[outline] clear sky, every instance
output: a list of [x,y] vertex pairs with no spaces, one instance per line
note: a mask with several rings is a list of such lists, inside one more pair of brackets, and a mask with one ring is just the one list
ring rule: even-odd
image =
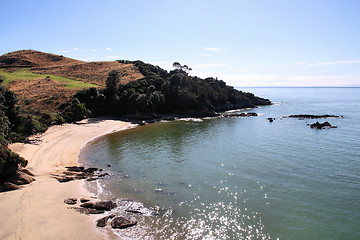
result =
[[140,60],[157,65],[168,70],[172,69],[172,63],[176,61],[187,65],[193,69],[191,75],[202,77],[217,77],[234,86],[360,86],[360,0],[190,0],[43,0],[0,0],[0,19],[1,24],[0,37],[0,55],[16,50],[31,49],[58,54],[77,59],[88,61],[103,61],[123,59]]

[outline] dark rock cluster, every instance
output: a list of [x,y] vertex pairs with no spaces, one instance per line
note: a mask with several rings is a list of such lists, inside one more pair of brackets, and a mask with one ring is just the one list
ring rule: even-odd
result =
[[76,180],[86,179],[88,181],[92,181],[110,175],[107,173],[102,173],[102,169],[95,168],[91,167],[90,168],[86,168],[82,166],[68,166],[70,167],[66,167],[67,171],[64,171],[62,175],[53,175],[53,177],[62,183],[71,181]]
[[326,128],[335,128],[338,126],[333,126],[328,122],[327,121],[323,123],[319,123],[317,120],[317,122],[310,125],[311,128],[323,129]]
[[141,216],[155,216],[159,214],[159,211],[151,208],[146,208],[142,203],[131,200],[119,200],[118,203],[110,200],[92,202],[90,199],[80,198],[80,202],[78,206],[73,206],[79,202],[77,198],[68,198],[64,200],[64,204],[73,205],[68,208],[75,210],[83,214],[103,214],[109,211],[109,215],[99,218],[96,222],[96,227],[102,228],[108,226],[115,229],[122,229],[130,227],[136,225],[138,222],[137,218]]
[[284,118],[291,118],[308,119],[312,119],[329,118],[342,118],[345,116],[332,115],[326,114],[322,115],[318,115],[302,114],[296,114],[298,115],[294,115],[284,116]]
[[28,184],[34,181],[35,181],[34,174],[27,169],[18,169],[15,174],[4,182],[0,187],[0,191],[9,191],[16,190],[22,187],[22,185]]
[[224,114],[223,117],[254,117],[258,116],[258,114],[253,112],[248,112],[250,113],[232,113]]

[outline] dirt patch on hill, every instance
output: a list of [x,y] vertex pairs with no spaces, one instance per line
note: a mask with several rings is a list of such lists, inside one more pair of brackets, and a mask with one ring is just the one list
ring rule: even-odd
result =
[[36,73],[56,75],[75,79],[84,82],[92,83],[104,87],[106,86],[106,81],[108,74],[111,70],[118,70],[121,75],[121,84],[125,84],[132,81],[142,78],[143,76],[137,69],[133,64],[128,64],[120,63],[116,61],[110,61],[106,62],[85,62],[72,64],[68,64],[60,66],[59,65],[55,66],[37,67],[31,69],[31,72]]
[[48,111],[55,112],[60,105],[64,102],[70,100],[71,96],[75,94],[79,90],[73,89],[68,89],[64,88],[66,84],[47,78],[41,78],[43,79],[29,80],[15,80],[11,82],[8,86],[10,90],[15,92],[18,96],[19,102],[25,111],[33,113],[37,111]]

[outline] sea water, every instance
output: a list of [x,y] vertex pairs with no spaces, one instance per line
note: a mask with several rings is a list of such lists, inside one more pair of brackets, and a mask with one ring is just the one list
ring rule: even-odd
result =
[[[124,230],[117,230],[118,235],[126,239],[307,239],[360,239],[360,88],[244,88],[240,90],[252,92],[256,95],[269,99],[275,104],[242,111],[259,113],[258,117],[237,118],[185,119],[176,121],[151,124],[104,136],[90,143],[81,154],[81,158],[87,165],[101,167],[112,175],[98,182],[100,198],[127,198],[142,202],[148,207],[158,207],[161,211],[159,216],[137,217],[140,221],[137,226]],[[292,114],[324,114],[343,115],[343,118],[305,120],[282,118]],[[327,121],[338,128],[324,129],[311,129],[308,124]],[[269,122],[266,118],[275,118],[274,122]]]

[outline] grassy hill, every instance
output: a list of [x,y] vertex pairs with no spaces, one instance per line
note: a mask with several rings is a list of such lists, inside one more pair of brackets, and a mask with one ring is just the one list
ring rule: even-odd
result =
[[2,85],[14,92],[19,100],[19,104],[23,107],[25,112],[32,114],[43,111],[48,112],[54,112],[62,103],[66,102],[79,90],[92,87],[99,88],[103,88],[107,85],[105,82],[109,72],[112,70],[118,70],[122,77],[123,84],[142,78],[143,76],[133,64],[127,64],[116,61],[100,62],[86,62],[69,58],[59,55],[31,50],[20,50],[0,56],[0,75],[4,81]]

